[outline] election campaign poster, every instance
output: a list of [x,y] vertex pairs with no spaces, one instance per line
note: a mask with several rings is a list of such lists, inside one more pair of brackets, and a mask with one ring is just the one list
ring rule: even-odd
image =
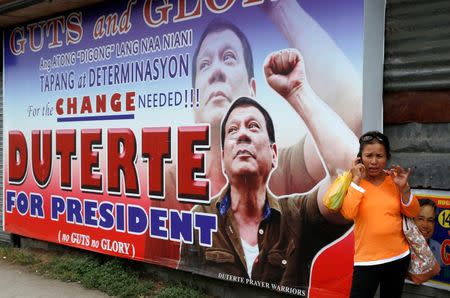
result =
[[362,101],[364,0],[269,1],[259,0],[129,0],[109,2],[12,27],[4,31],[4,229],[11,233],[97,252],[180,269],[216,278],[301,296],[347,295],[350,288],[353,260],[353,239],[349,224],[344,224],[320,206],[324,188],[336,173],[350,165],[362,126]]
[[450,197],[448,193],[433,191],[416,190],[416,196],[418,199],[421,206],[421,211],[419,215],[414,221],[424,236],[440,267],[440,272],[429,281],[426,285],[450,291]]

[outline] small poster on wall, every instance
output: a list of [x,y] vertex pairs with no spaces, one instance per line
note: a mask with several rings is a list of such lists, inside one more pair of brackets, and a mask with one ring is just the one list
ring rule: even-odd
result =
[[415,194],[418,199],[421,206],[421,210],[419,216],[415,220],[416,224],[426,239],[435,257],[441,268],[440,272],[429,281],[425,285],[448,290],[450,291],[450,193],[417,190]]

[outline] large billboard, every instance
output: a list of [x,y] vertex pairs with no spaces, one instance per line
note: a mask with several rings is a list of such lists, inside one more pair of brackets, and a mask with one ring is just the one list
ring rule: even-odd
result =
[[[347,296],[350,287],[353,262],[353,238],[348,225],[322,207],[321,198],[329,182],[342,169],[349,168],[357,149],[357,136],[361,134],[364,12],[364,0],[265,1],[261,0],[141,0],[128,0],[94,6],[11,28],[4,32],[4,229],[12,233],[98,252],[152,263],[301,296]],[[221,123],[232,102],[242,97],[240,101]]]

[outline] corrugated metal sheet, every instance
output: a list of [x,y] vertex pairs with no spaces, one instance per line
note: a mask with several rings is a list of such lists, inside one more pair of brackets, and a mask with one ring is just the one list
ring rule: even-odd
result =
[[386,35],[384,85],[385,91],[411,90],[423,90],[450,89],[450,0],[387,0],[386,7]]
[[[385,99],[406,101],[405,105],[384,105],[395,108],[384,112],[394,117],[401,112],[408,114],[410,121],[419,122],[424,119],[433,120],[432,111],[440,111],[440,119],[448,119],[447,111],[443,109],[446,103],[446,98],[439,98],[423,96],[421,100],[426,101],[428,105],[422,105],[418,108],[420,94],[424,95],[429,93],[413,93],[417,91],[450,90],[450,0],[386,0],[386,20],[384,85]],[[445,121],[440,121],[444,123],[421,124],[417,123],[385,125],[384,130],[391,140],[392,146],[392,162],[400,164],[413,170],[409,183],[415,188],[450,189],[450,124]],[[406,93],[400,91],[407,91],[411,93],[411,98],[404,98]],[[430,109],[438,104],[437,110]]]
[[412,172],[409,181],[412,187],[417,188],[424,188],[441,189],[445,190],[450,189],[450,123],[436,124],[429,124],[409,123],[411,124],[393,125],[384,126],[384,132],[389,138],[391,145],[392,155],[391,162],[400,164],[404,167],[411,168]]

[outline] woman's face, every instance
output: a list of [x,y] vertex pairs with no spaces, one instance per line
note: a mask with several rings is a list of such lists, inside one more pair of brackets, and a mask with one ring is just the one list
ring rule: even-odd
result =
[[387,158],[385,149],[384,145],[377,143],[372,144],[367,144],[363,147],[362,154],[362,162],[366,169],[366,175],[373,178],[377,177],[384,174],[384,170],[387,163]]
[[422,233],[424,237],[427,241],[430,239],[434,232],[435,222],[435,212],[433,207],[429,205],[422,205],[419,214],[414,220],[421,233]]

